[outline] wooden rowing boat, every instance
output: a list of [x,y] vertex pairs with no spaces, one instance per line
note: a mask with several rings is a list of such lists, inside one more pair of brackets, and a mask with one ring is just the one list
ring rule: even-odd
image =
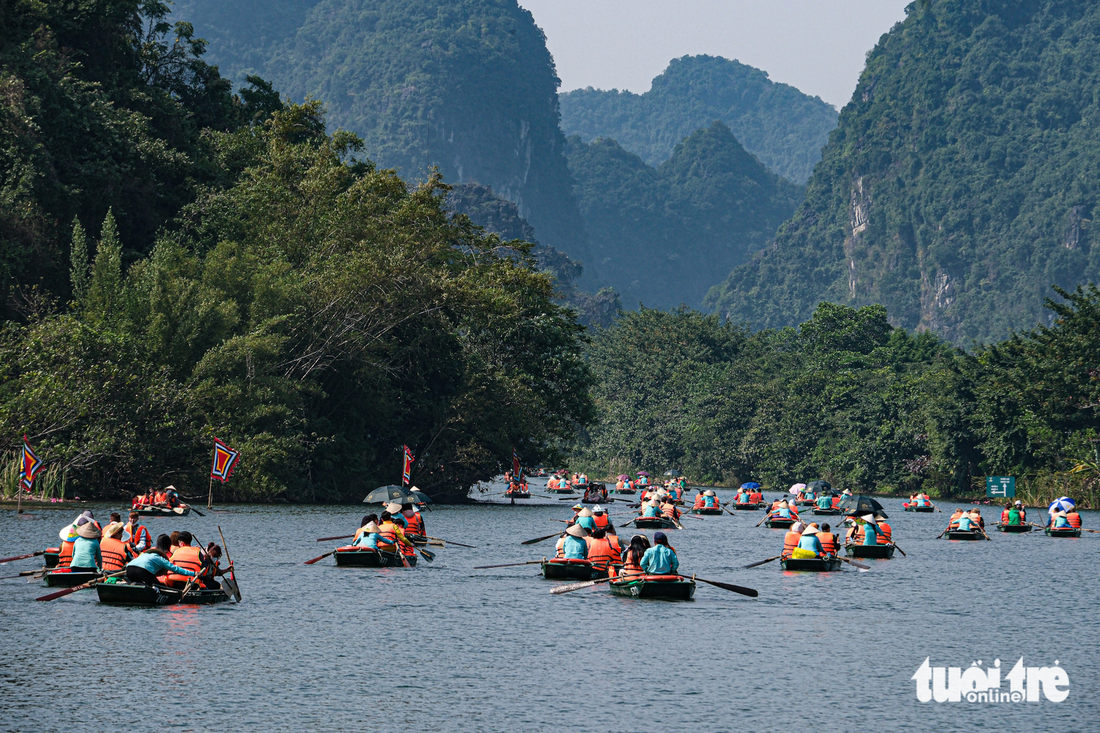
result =
[[609,585],[612,592],[616,595],[634,598],[680,601],[692,600],[696,586],[695,581],[676,575],[632,575],[625,578],[611,581]]
[[43,557],[44,561],[44,568],[49,569],[56,568],[59,563],[60,548],[47,548],[44,553]]
[[532,497],[529,491],[525,492],[521,491],[506,491],[504,494],[505,497],[512,499],[528,499]]
[[1005,533],[1024,533],[1032,531],[1033,527],[1029,524],[1020,524],[1016,525],[1004,524],[997,524],[996,527],[998,531]]
[[637,493],[636,489],[622,488],[624,489],[613,489],[609,491],[612,493],[616,493],[626,495],[632,495]]
[[66,568],[57,568],[47,572],[43,576],[48,587],[71,587],[83,584],[93,580],[100,576],[100,573],[96,571],[87,571],[73,572]]
[[733,506],[735,510],[753,511],[763,509],[768,506],[768,502],[760,502],[756,503],[735,503]]
[[769,528],[780,529],[788,529],[796,523],[799,520],[791,518],[780,518],[771,518],[765,521],[765,526]]
[[192,508],[188,505],[181,505],[182,511],[176,512],[166,507],[146,507],[133,510],[140,516],[145,517],[179,517],[188,516]]
[[903,510],[907,512],[928,513],[932,513],[936,510],[934,506],[905,506]]
[[894,545],[874,545],[848,544],[844,546],[849,557],[876,559],[892,559],[895,549]]
[[605,568],[595,567],[591,561],[581,559],[559,558],[544,559],[541,566],[544,578],[552,580],[590,580],[608,576]]
[[574,490],[571,488],[551,488],[545,489],[548,493],[563,494],[573,494]]
[[1079,538],[1082,532],[1080,528],[1055,528],[1047,527],[1044,532],[1051,537],[1066,537]]
[[820,516],[834,516],[842,514],[842,510],[836,507],[832,507],[823,509],[816,506],[811,513]]
[[[337,548],[334,554],[337,566],[362,567],[404,567],[399,553],[375,550],[371,548],[352,546]],[[415,567],[418,558],[414,555],[405,557],[411,567]]]
[[798,559],[788,557],[781,560],[781,565],[784,570],[793,571],[824,572],[830,572],[842,570],[842,561],[834,557]]
[[690,513],[701,515],[723,515],[723,510],[719,507],[693,507]]
[[669,529],[676,528],[676,523],[671,519],[664,517],[640,517],[634,520],[635,527],[639,529]]
[[950,530],[944,535],[946,539],[964,541],[973,541],[985,539],[984,535],[980,532],[976,530]]
[[149,606],[171,605],[181,603],[187,605],[201,605],[218,603],[230,600],[229,596],[220,588],[213,589],[191,588],[184,597],[184,589],[155,586],[126,582],[121,579],[111,579],[94,585],[101,603],[116,605]]
[[796,506],[815,506],[815,500],[809,499],[801,499],[794,502]]

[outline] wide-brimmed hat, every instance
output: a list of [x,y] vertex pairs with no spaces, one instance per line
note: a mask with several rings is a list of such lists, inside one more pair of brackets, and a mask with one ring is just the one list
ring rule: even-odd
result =
[[372,521],[362,527],[365,532],[372,533],[381,533],[381,530],[377,523]]
[[391,515],[395,515],[399,513],[402,508],[401,504],[394,502],[390,502],[385,507],[385,511],[389,512]]
[[574,537],[583,539],[586,535],[584,528],[575,524],[571,525],[565,530],[567,534]]
[[582,508],[578,513],[578,517],[592,517],[593,513],[590,509],[586,508]]
[[578,503],[572,506],[571,509],[578,511],[582,510],[584,509],[583,505]]
[[593,515],[594,514],[600,514],[605,512],[605,510],[599,505],[595,505],[592,510]]
[[802,533],[806,526],[803,522],[797,521],[791,526],[790,530],[798,533]]
[[714,491],[710,490],[706,490],[703,494],[705,496],[712,497],[716,496],[715,495]]
[[108,538],[112,537],[117,533],[122,531],[125,526],[122,522],[110,522],[103,530],[102,536]]
[[93,523],[89,522],[78,527],[77,534],[80,537],[88,539],[98,539],[101,537],[101,533],[98,527]]
[[819,533],[819,530],[815,527],[811,525],[805,528],[800,534],[807,535],[811,535]]
[[869,513],[860,517],[864,521],[873,524],[878,524],[873,513]]

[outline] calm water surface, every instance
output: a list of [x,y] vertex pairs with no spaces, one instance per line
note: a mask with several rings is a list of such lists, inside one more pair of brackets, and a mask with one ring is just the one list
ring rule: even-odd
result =
[[[746,571],[741,566],[779,553],[784,532],[754,527],[762,512],[683,521],[687,529],[669,533],[685,572],[759,589],[757,600],[701,584],[691,604],[615,598],[599,586],[555,597],[534,566],[475,571],[472,566],[538,559],[553,552],[552,542],[522,547],[519,541],[551,533],[568,514],[568,502],[536,499],[523,506],[440,507],[426,515],[429,534],[478,546],[476,550],[449,546],[412,571],[336,568],[330,558],[308,567],[301,564],[336,545],[313,540],[354,530],[363,511],[357,507],[233,506],[205,518],[149,519],[152,532],[188,529],[208,543],[222,526],[237,567],[244,603],[208,607],[139,609],[102,606],[90,590],[49,603],[35,603],[45,585],[10,579],[0,584],[0,730],[37,731],[181,729],[198,731],[381,730],[515,731],[804,730],[977,730],[1096,731],[1100,723],[1096,561],[1100,535],[1058,541],[1037,533],[969,543],[935,540],[948,515],[902,513],[899,500],[884,502],[905,558],[870,562],[871,572],[784,573],[776,562]],[[1022,655],[1029,666],[1061,665],[1070,677],[1070,696],[1064,703],[919,704],[911,677],[927,656],[933,666],[967,666],[1000,658],[1004,674]],[[0,557],[56,545],[58,528],[77,513],[69,508],[19,520],[11,510],[0,514]],[[0,566],[0,576],[35,567],[36,559]],[[1100,527],[1100,515],[1084,512],[1085,526]],[[93,506],[98,519],[118,507]]]

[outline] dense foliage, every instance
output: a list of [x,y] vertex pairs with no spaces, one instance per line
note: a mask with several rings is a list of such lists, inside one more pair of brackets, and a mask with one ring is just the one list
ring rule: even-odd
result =
[[507,466],[514,448],[530,462],[543,460],[591,418],[590,377],[580,353],[583,328],[556,300],[551,277],[540,272],[529,243],[492,237],[446,205],[447,188],[436,175],[414,186],[358,156],[364,144],[350,132],[327,133],[320,102],[286,106],[268,84],[255,76],[239,97],[200,57],[204,47],[187,25],[167,26],[165,5],[155,2],[78,3],[52,15],[55,4],[0,3],[5,55],[3,232],[11,279],[38,277],[15,291],[23,318],[0,324],[0,437],[10,451],[25,432],[52,469],[63,473],[70,496],[108,497],[171,481],[191,495],[203,491],[215,434],[243,452],[242,462],[223,498],[359,500],[366,490],[399,478],[402,443],[418,455],[413,480],[442,499],[461,497],[465,487]]
[[598,474],[678,468],[698,480],[728,483],[757,479],[775,487],[821,477],[853,490],[910,492],[920,487],[940,495],[972,492],[976,476],[995,475],[1035,476],[1069,469],[1100,437],[1100,375],[1094,357],[1100,350],[1100,290],[1091,287],[1064,295],[1066,302],[1050,303],[1055,323],[968,356],[929,333],[914,335],[890,325],[883,306],[851,307],[822,303],[801,327],[751,332],[714,316],[683,309],[670,313],[644,309],[623,314],[612,328],[597,332],[588,354],[597,380],[595,393],[600,419],[577,448],[577,460]]
[[771,172],[743,148],[721,121],[684,138],[667,161],[654,169],[613,140],[601,139],[586,144],[578,137],[569,138],[568,156],[584,221],[590,237],[590,255],[585,261],[585,284],[615,287],[628,308],[643,303],[648,307],[671,308],[683,303],[698,307],[708,291],[733,267],[764,246],[780,223],[793,212],[801,196],[801,189]]
[[[222,0],[188,0],[180,4],[178,14],[194,23],[198,33],[233,40],[226,48],[228,68],[233,76],[255,68],[295,100],[308,96],[325,101],[331,123],[359,134],[365,142],[365,153],[380,166],[396,167],[404,177],[421,180],[434,165],[449,183],[474,182],[489,186],[500,196],[517,204],[521,214],[534,226],[541,241],[585,260],[584,237],[564,156],[564,138],[558,126],[557,75],[543,35],[529,13],[512,0],[323,0],[226,3]],[[215,45],[210,55],[219,61],[220,46]]]
[[654,167],[669,159],[678,143],[696,130],[720,120],[726,124],[745,148],[778,174],[798,183],[805,183],[820,157],[821,151],[837,121],[837,111],[819,98],[807,96],[790,85],[772,82],[764,71],[725,58],[702,55],[673,59],[665,71],[654,79],[650,90],[640,95],[628,91],[581,89],[561,94],[562,127],[566,135],[578,135],[587,142],[602,137],[610,137]]
[[759,327],[789,325],[806,319],[820,301],[885,304],[897,326],[932,329],[957,344],[1006,338],[1010,330],[1033,326],[1042,316],[1042,302],[1052,283],[1068,288],[1100,278],[1100,248],[1091,242],[1090,226],[1100,189],[1100,98],[1094,93],[1100,80],[1100,5],[1084,0],[922,0],[908,7],[908,18],[883,38],[871,54],[851,102],[844,110],[810,182],[805,203],[777,235],[775,245],[751,263],[734,271],[708,302],[721,312]]

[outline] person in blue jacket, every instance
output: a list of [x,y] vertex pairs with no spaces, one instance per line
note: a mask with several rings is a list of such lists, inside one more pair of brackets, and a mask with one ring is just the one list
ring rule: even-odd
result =
[[126,579],[131,582],[152,585],[162,586],[156,576],[161,573],[168,572],[190,576],[195,575],[194,571],[179,567],[170,562],[168,555],[172,547],[171,539],[168,535],[162,534],[157,537],[156,547],[143,553],[128,563],[126,567]]
[[73,572],[86,571],[95,571],[101,568],[103,564],[100,543],[101,532],[97,524],[90,521],[79,526],[76,532],[77,536],[74,542],[73,553],[70,568]]
[[654,545],[646,551],[642,558],[641,565],[646,573],[652,575],[662,575],[675,574],[679,566],[678,559],[675,552],[670,546],[666,535],[662,532],[656,532],[654,536]]
[[798,544],[798,548],[812,551],[819,557],[823,557],[825,554],[823,546],[817,536],[819,531],[815,525],[811,523],[811,525],[804,529]]
[[588,550],[588,546],[585,540],[587,532],[580,526],[576,524],[570,526],[566,529],[566,533],[563,544],[563,557],[570,559],[587,559]]
[[367,548],[377,550],[379,549],[379,543],[387,544],[379,526],[374,521],[370,521],[362,527],[357,537],[353,543],[354,546]]

